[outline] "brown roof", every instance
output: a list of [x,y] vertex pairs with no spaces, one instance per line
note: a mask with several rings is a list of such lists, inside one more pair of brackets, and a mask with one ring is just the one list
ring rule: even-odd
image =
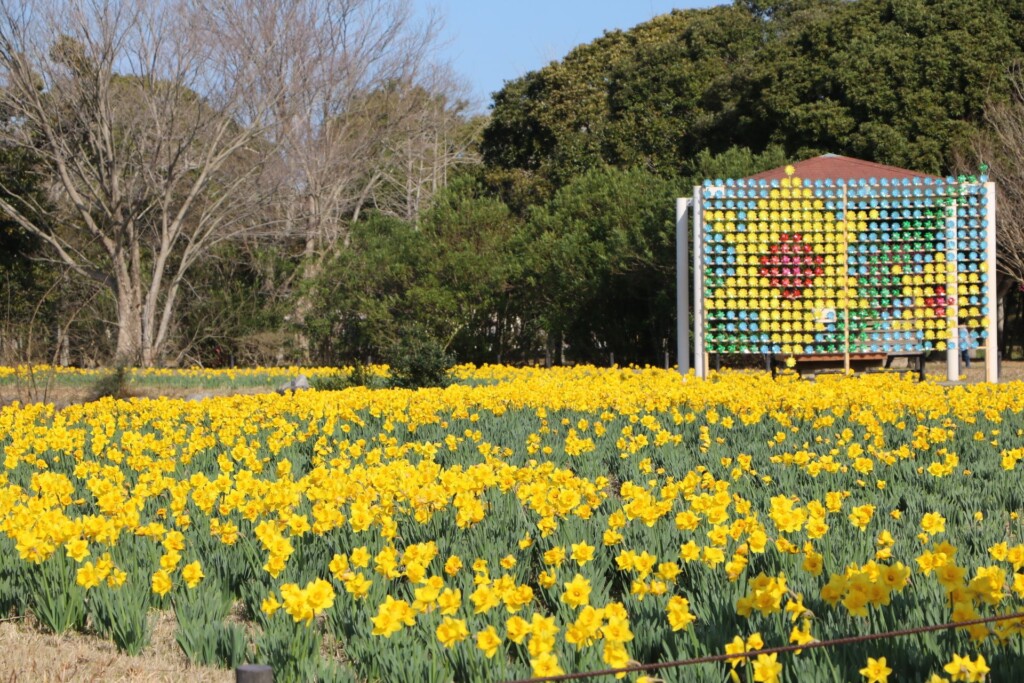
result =
[[[799,178],[813,180],[863,178],[938,178],[935,176],[897,167],[834,154],[826,154],[792,164],[795,170],[794,175]],[[784,165],[750,176],[751,179],[780,179],[787,176]]]

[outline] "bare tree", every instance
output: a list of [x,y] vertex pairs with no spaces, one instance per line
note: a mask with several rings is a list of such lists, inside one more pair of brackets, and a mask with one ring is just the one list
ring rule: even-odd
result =
[[[265,179],[276,188],[275,216],[279,236],[301,246],[301,267],[280,286],[298,292],[290,320],[301,330],[311,305],[297,282],[314,280],[335,250],[347,246],[350,227],[367,207],[378,207],[390,213],[408,215],[427,202],[426,189],[436,189],[444,181],[438,163],[454,164],[470,157],[454,149],[463,142],[452,131],[463,110],[457,96],[459,89],[449,71],[434,59],[440,22],[434,13],[416,15],[409,0],[311,0],[301,4],[299,23],[306,27],[292,36],[294,43],[264,75],[265,88],[284,87],[284,96],[272,113],[268,136],[276,146],[277,156]],[[419,166],[433,177],[427,182],[406,172],[406,165]],[[427,170],[423,146],[430,144],[435,151]],[[298,342],[301,353],[307,346],[301,331]],[[407,143],[417,146],[413,154],[408,154]],[[394,193],[396,184],[402,185],[402,193]],[[397,164],[404,168],[399,178]],[[399,159],[399,151],[409,156]]]
[[466,117],[467,104],[464,100],[452,99],[446,91],[430,92],[421,88],[410,88],[403,94],[405,114],[388,136],[381,139],[380,182],[372,195],[373,206],[381,212],[396,216],[410,222],[416,222],[422,210],[426,208],[435,194],[447,185],[449,176],[457,167],[479,163],[477,142],[485,124],[484,116]]
[[970,139],[970,149],[960,155],[957,164],[960,171],[976,172],[980,162],[988,164],[990,177],[995,181],[997,190],[998,257],[1000,270],[1011,277],[1013,282],[1024,285],[1024,73],[1019,65],[1010,73],[1011,95],[1008,100],[987,102],[984,112],[986,126]]
[[[188,270],[222,240],[263,236],[300,243],[303,266],[295,276],[314,278],[331,252],[347,242],[348,228],[368,205],[409,218],[444,184],[449,167],[470,160],[468,137],[457,130],[463,109],[449,71],[432,60],[439,23],[432,13],[419,20],[407,0],[0,0],[0,145],[31,151],[47,192],[43,203],[0,184],[0,210],[45,243],[53,257],[81,277],[103,284],[116,306],[117,357],[149,366],[167,355]],[[301,324],[308,305],[300,295],[295,320]]]
[[264,135],[272,110],[283,100],[281,87],[267,87],[263,74],[281,54],[294,18],[289,0],[202,2],[198,0],[39,0],[34,2],[0,1],[0,104],[7,118],[0,127],[0,144],[31,150],[40,161],[38,171],[51,189],[47,205],[0,188],[0,208],[25,230],[40,237],[56,257],[79,275],[106,285],[117,304],[117,355],[122,362],[156,363],[167,346],[179,293],[187,271],[213,244],[254,227],[253,214],[261,208],[254,192],[273,146]]
[[277,168],[280,212],[287,234],[302,240],[307,258],[325,253],[347,237],[347,226],[357,218],[381,182],[382,142],[412,115],[417,106],[403,94],[435,74],[429,58],[437,37],[438,21],[432,14],[417,22],[409,0],[311,0],[302,6],[304,31],[295,33],[295,43],[263,78],[267,88],[284,87],[285,96],[273,112],[270,135],[280,146]]
[[987,102],[984,109],[985,126],[971,135],[966,145],[956,151],[954,165],[959,173],[975,174],[982,163],[988,165],[988,172],[996,187],[997,211],[996,227],[998,268],[997,289],[997,306],[1000,352],[1005,355],[1009,340],[1003,332],[1007,319],[1007,297],[1014,288],[1024,288],[1024,71],[1019,64],[1012,67],[1009,74],[1010,94],[1008,99],[994,99]]

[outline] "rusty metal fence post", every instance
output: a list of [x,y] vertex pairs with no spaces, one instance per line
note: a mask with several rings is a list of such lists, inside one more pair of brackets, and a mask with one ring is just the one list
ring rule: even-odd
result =
[[237,667],[235,671],[236,677],[236,683],[273,683],[273,672],[272,667],[265,665],[259,665],[247,664]]

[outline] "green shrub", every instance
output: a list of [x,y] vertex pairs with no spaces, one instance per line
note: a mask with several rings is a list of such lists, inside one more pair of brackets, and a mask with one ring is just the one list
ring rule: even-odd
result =
[[96,400],[109,397],[117,399],[125,398],[129,397],[128,386],[130,380],[129,371],[124,365],[119,365],[108,375],[102,376],[95,384],[93,388],[93,398]]
[[351,386],[362,386],[367,387],[373,384],[374,377],[368,370],[367,366],[362,363],[357,361],[352,365],[352,369],[348,380]]
[[310,387],[317,391],[338,391],[350,388],[354,385],[349,377],[339,375],[334,376],[315,376],[310,379]]
[[454,364],[454,357],[448,353],[439,339],[429,333],[425,328],[417,326],[409,329],[407,333],[387,350],[385,360],[390,367],[390,386],[396,388],[446,387],[450,382],[449,370]]
[[374,376],[363,363],[356,361],[351,367],[349,375],[313,376],[310,380],[310,385],[312,389],[320,391],[337,391],[355,387],[364,387],[385,388],[379,377]]

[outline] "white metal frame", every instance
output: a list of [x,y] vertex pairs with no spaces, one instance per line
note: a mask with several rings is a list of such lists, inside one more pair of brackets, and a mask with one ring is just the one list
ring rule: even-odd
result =
[[[703,255],[703,240],[704,236],[702,187],[694,186],[692,198],[676,198],[676,274],[677,296],[677,347],[678,371],[687,376],[691,363],[689,340],[689,291],[687,273],[687,253],[689,245],[686,221],[687,208],[691,210],[692,232],[693,298],[693,368],[698,378],[707,378],[708,360],[705,345]],[[996,196],[994,182],[984,183],[986,203],[986,262],[987,266],[986,297],[989,307],[986,325],[985,376],[987,382],[995,383],[999,382],[997,274],[996,239]],[[947,280],[947,297],[958,290],[956,227],[959,219],[958,208],[954,203],[953,217],[946,225],[954,237],[946,241],[947,263],[953,262],[953,269]],[[958,327],[952,327],[947,345],[947,380],[954,381],[959,380],[959,350]],[[954,299],[952,312],[947,311],[947,316],[957,316],[959,301]]]
[[[676,203],[676,277],[677,299],[677,349],[678,371],[684,375],[688,374],[690,367],[689,334],[689,280],[687,276],[687,266],[689,262],[688,247],[688,233],[686,219],[686,215],[691,201],[686,198],[677,198]],[[699,296],[699,290],[694,290],[695,296]]]
[[986,369],[986,381],[994,383],[999,382],[999,366],[997,337],[998,331],[998,307],[996,225],[996,195],[994,182],[989,181],[985,183],[986,210],[985,217],[987,221],[986,234],[987,291],[986,296],[989,306],[985,355]]

